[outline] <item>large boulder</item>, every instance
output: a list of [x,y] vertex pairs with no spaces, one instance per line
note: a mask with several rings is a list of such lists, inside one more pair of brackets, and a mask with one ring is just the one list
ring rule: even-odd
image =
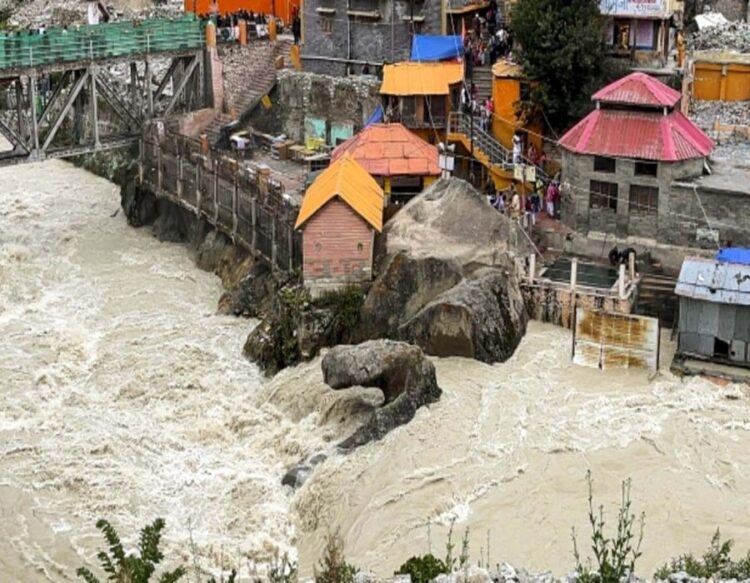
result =
[[381,438],[395,427],[410,422],[419,407],[437,401],[442,393],[437,383],[434,365],[426,358],[420,348],[406,343],[389,340],[375,340],[356,345],[344,345],[335,347],[327,353],[322,362],[324,381],[334,389],[339,390],[355,386],[380,388],[385,398],[383,406],[373,412],[368,420],[339,446],[345,449],[351,449]]
[[463,356],[489,363],[507,360],[513,353],[525,333],[528,317],[518,281],[513,271],[487,268],[479,271],[452,288],[439,295],[415,315],[400,326],[398,336],[419,345],[426,353],[437,356]]
[[508,252],[524,256],[531,252],[531,245],[516,223],[491,207],[486,197],[465,181],[457,178],[439,180],[422,193],[415,197],[386,224],[383,232],[386,243],[386,255],[391,256],[401,251],[407,252],[411,258],[416,259],[427,257],[451,260],[466,268],[481,265],[489,266],[506,264]]
[[414,258],[403,251],[392,257],[373,284],[362,306],[358,338],[363,339],[386,337],[395,337],[400,324],[415,314],[434,298],[455,285],[463,279],[461,268],[455,261],[430,257]]

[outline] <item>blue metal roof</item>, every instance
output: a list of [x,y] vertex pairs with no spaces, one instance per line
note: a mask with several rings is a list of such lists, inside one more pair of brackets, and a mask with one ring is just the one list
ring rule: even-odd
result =
[[750,305],[750,265],[735,263],[720,262],[710,259],[693,257],[684,259],[675,290],[675,295],[718,303],[742,305]]
[[732,247],[719,250],[714,258],[719,262],[736,263],[734,264],[750,265],[750,249],[746,248],[737,248]]

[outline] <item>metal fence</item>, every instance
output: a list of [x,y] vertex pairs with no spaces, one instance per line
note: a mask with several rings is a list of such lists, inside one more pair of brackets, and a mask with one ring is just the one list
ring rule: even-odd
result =
[[251,168],[244,167],[240,161],[219,151],[203,149],[200,141],[173,133],[167,133],[161,136],[147,130],[141,143],[141,166],[142,186],[156,194],[170,199],[205,219],[274,269],[292,270],[301,266],[302,260],[301,236],[294,228],[298,208],[285,199],[283,185]]

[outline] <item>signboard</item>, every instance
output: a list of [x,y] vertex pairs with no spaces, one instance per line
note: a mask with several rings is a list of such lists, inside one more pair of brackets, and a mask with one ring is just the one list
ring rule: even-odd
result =
[[654,371],[658,369],[660,332],[658,319],[642,316],[616,313],[599,310],[576,307],[573,343],[573,362],[580,365],[603,369],[618,368],[645,368]]
[[521,182],[534,183],[536,182],[536,167],[531,165],[515,164],[514,167],[514,180]]
[[600,0],[600,10],[602,14],[613,16],[644,17],[668,17],[669,11],[669,7],[668,0]]

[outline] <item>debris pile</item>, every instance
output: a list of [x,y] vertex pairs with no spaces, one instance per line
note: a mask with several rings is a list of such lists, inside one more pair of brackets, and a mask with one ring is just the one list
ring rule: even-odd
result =
[[750,25],[744,22],[729,22],[725,24],[705,28],[696,32],[691,39],[691,48],[695,51],[729,51],[743,53],[750,53]]
[[700,128],[709,131],[713,130],[715,122],[720,122],[722,124],[738,126],[750,126],[750,102],[746,101],[735,101],[731,102],[721,101],[692,101],[691,106],[690,117]]

